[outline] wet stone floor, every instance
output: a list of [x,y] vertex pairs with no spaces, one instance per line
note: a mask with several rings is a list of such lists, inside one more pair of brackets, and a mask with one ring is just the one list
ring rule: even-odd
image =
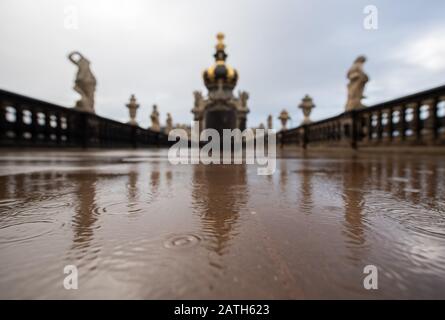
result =
[[[445,156],[362,154],[352,156],[318,156],[278,159],[276,172],[270,176],[258,176],[255,165],[170,165],[166,150],[25,152],[3,150],[0,154],[0,298],[59,298],[63,299],[94,298],[178,299],[247,298],[251,299],[338,298],[445,298]],[[78,270],[78,290],[66,290],[63,285],[65,265],[75,265]],[[365,290],[363,268],[372,264],[378,269],[378,290]]]

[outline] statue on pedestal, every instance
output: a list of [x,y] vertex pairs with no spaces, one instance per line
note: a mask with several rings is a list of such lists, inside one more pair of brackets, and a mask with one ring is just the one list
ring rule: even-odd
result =
[[301,108],[304,116],[304,120],[302,122],[303,126],[305,124],[308,124],[312,122],[309,117],[312,110],[315,106],[312,99],[309,95],[306,94],[299,106],[300,110]]
[[273,119],[272,115],[269,115],[267,119],[267,125],[268,129],[272,129],[273,127]]
[[281,131],[287,130],[287,122],[290,118],[289,114],[288,113],[284,108],[281,112],[279,117],[277,118],[281,121],[282,127]]
[[347,78],[349,79],[348,88],[348,97],[347,102],[345,107],[346,111],[348,111],[364,107],[364,106],[361,102],[361,100],[366,97],[363,94],[366,83],[369,81],[369,77],[367,75],[363,70],[363,66],[366,61],[366,57],[360,55],[355,61],[349,70],[347,74]]
[[152,126],[149,128],[153,131],[158,132],[160,131],[159,112],[157,110],[157,106],[155,105],[153,105],[153,110],[150,116],[151,122],[152,122]]
[[169,133],[173,128],[173,120],[170,113],[167,113],[166,125],[165,132],[166,134],[170,134]]
[[239,91],[239,97],[241,108],[241,110],[243,110],[247,109],[247,100],[249,99],[249,95],[248,92],[244,91]]
[[130,98],[130,100],[128,104],[126,104],[126,106],[129,110],[130,121],[127,123],[129,124],[137,126],[138,124],[136,120],[136,112],[139,107],[139,104],[137,104],[136,99],[134,94],[132,94]]
[[90,68],[90,61],[77,51],[74,51],[68,55],[69,60],[73,63],[78,67],[78,71],[76,77],[74,89],[77,92],[81,95],[81,99],[76,102],[75,108],[80,111],[85,111],[95,113],[94,106],[94,96],[96,85],[96,79],[93,74]]

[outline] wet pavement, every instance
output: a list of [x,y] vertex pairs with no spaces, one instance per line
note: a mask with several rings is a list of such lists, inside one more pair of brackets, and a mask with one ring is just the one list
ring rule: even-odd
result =
[[[0,298],[58,298],[67,299],[90,298],[169,298],[206,299],[217,298],[282,299],[305,298],[445,298],[445,156],[368,154],[277,159],[277,171],[271,176],[258,176],[255,165],[170,165],[166,150],[108,151],[9,152],[2,149],[0,156]],[[66,290],[63,285],[65,265],[76,265],[79,271],[78,290]],[[366,290],[363,286],[365,265],[375,265],[378,269],[378,290]]]

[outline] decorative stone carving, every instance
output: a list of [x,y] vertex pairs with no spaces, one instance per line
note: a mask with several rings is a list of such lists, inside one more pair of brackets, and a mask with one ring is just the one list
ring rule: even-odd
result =
[[315,106],[312,99],[309,95],[306,94],[299,106],[300,110],[301,108],[304,116],[304,120],[302,122],[303,126],[305,124],[308,124],[312,122],[309,118],[312,110]]
[[156,132],[160,132],[159,111],[158,113],[157,108],[157,106],[155,105],[153,105],[153,110],[150,116],[150,117],[152,124],[150,128],[151,130]]
[[246,110],[247,108],[247,100],[249,99],[249,95],[248,92],[244,91],[239,91],[239,98],[241,110]]
[[349,70],[347,74],[347,78],[349,79],[348,88],[348,97],[347,102],[345,107],[346,111],[348,111],[364,107],[364,106],[361,102],[361,100],[366,97],[363,94],[366,83],[369,81],[369,77],[367,75],[363,70],[363,66],[366,61],[366,57],[360,55],[355,61]]
[[277,118],[281,121],[282,127],[281,131],[287,130],[287,122],[290,118],[289,114],[288,113],[284,108],[281,112],[279,117]]
[[267,119],[267,125],[268,129],[272,129],[273,127],[273,119],[272,115],[269,115]]
[[165,132],[166,134],[170,134],[169,133],[173,128],[173,121],[172,117],[170,113],[167,113],[166,125]]
[[74,51],[68,55],[68,59],[78,67],[78,71],[76,77],[74,88],[74,90],[80,94],[81,99],[76,102],[75,108],[80,111],[85,111],[95,113],[94,106],[94,96],[96,85],[96,79],[93,74],[90,68],[90,61],[77,51]]
[[128,123],[129,124],[137,126],[138,124],[136,120],[136,114],[138,107],[139,109],[139,105],[136,101],[135,95],[133,93],[130,98],[129,103],[125,105],[127,107],[129,111],[129,115],[130,119]]

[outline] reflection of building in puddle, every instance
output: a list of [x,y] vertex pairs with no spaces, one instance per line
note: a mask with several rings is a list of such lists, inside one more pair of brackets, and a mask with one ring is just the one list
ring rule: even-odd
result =
[[240,211],[246,206],[248,195],[248,191],[246,177],[246,169],[244,165],[194,165],[194,169],[192,199],[192,206],[201,219],[203,233],[211,250],[215,252],[219,255],[223,255],[230,241],[235,237],[237,233],[236,229],[240,215]]

